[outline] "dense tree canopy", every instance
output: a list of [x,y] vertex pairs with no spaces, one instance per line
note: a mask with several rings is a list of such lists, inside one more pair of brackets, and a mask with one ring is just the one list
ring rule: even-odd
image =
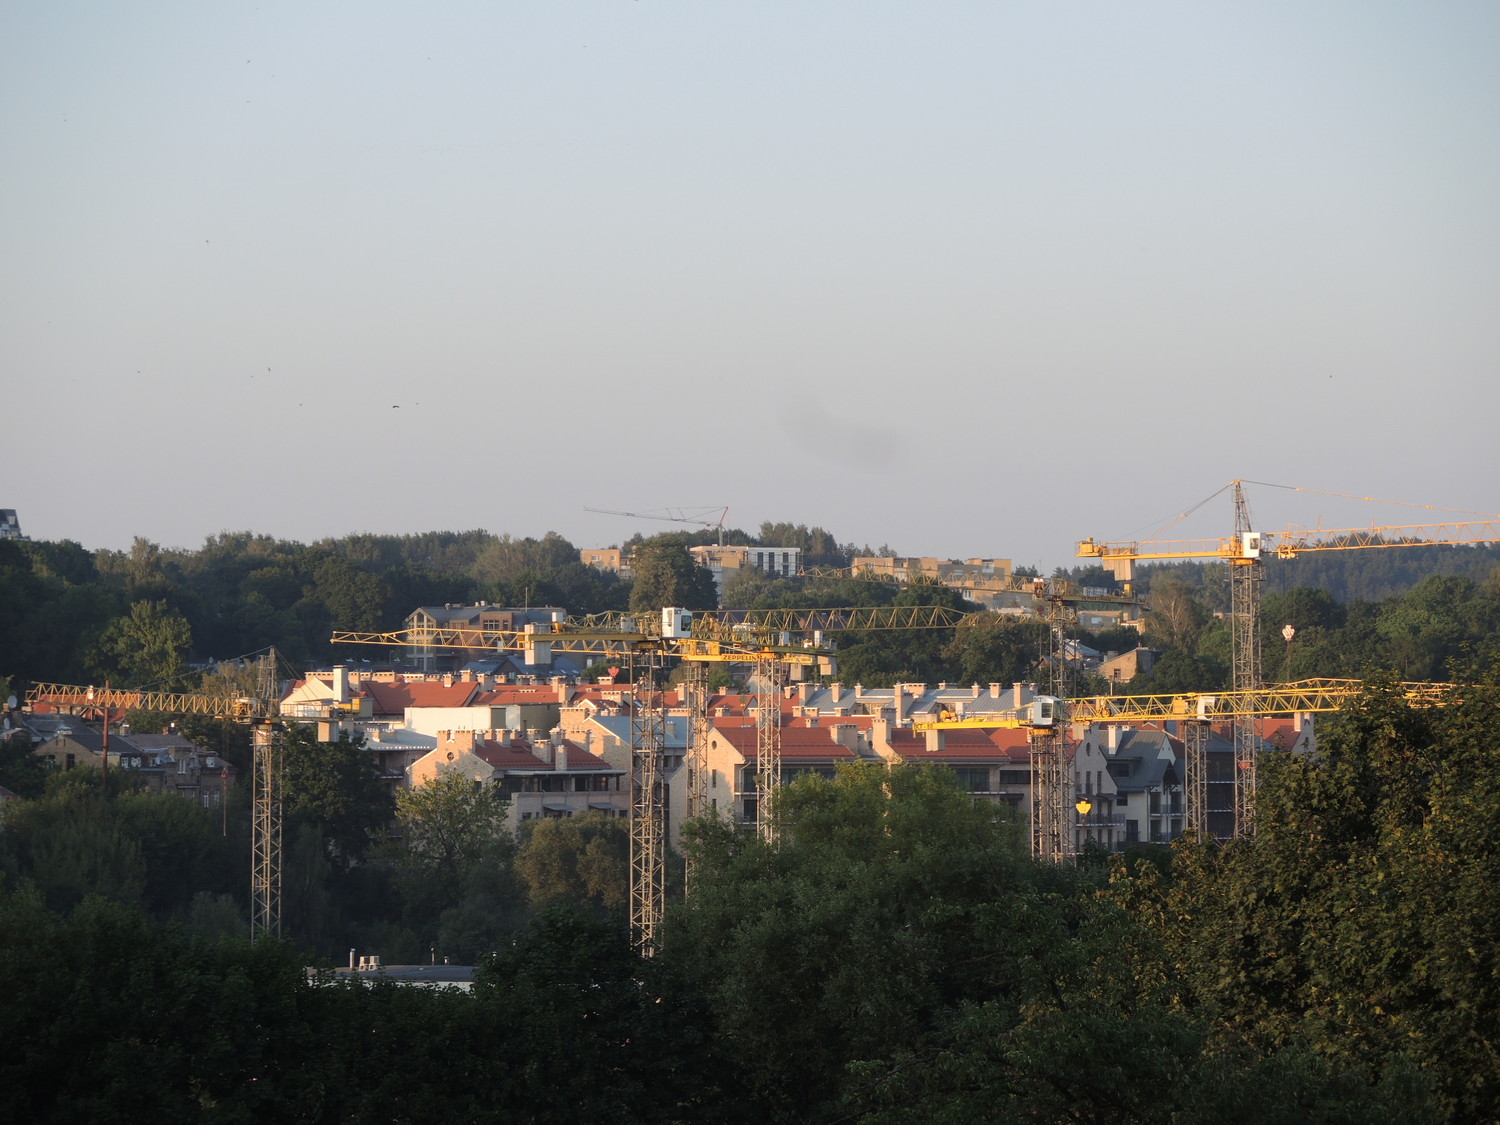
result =
[[1325,1061],[1375,1071],[1414,1064],[1436,1080],[1446,1118],[1457,1121],[1493,1120],[1500,1097],[1500,1065],[1492,1046],[1500,1037],[1500,720],[1500,691],[1492,685],[1456,689],[1447,707],[1413,708],[1395,689],[1379,686],[1320,733],[1317,757],[1274,757],[1263,766],[1254,839],[1223,847],[1180,845],[1169,885],[1144,880],[1150,905],[1139,912],[1179,954],[1185,984],[1197,1000],[1223,1013],[1226,1026],[1269,1051],[1300,1040]]

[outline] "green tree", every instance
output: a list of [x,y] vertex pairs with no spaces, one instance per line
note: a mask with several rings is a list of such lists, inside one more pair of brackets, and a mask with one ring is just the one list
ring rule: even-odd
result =
[[191,630],[187,620],[164,601],[138,601],[131,605],[127,615],[111,622],[99,640],[95,673],[101,678],[114,678],[118,686],[171,688],[180,686],[186,669],[186,654],[192,643]]
[[335,554],[324,559],[314,568],[312,596],[324,609],[327,620],[335,627],[348,630],[379,631],[384,618],[384,610],[390,591],[382,580]]
[[697,563],[684,547],[659,544],[637,549],[632,560],[633,582],[629,604],[631,612],[655,612],[666,606],[673,606],[694,610],[709,610],[718,606],[717,591],[710,571]]
[[507,534],[491,541],[478,552],[467,572],[476,582],[514,587],[517,579],[527,572],[546,573],[579,561],[579,551],[565,537],[549,531],[541,540],[529,537],[517,539]]
[[602,915],[622,914],[628,905],[629,870],[629,834],[621,822],[596,813],[565,818],[534,820],[523,825],[514,867],[533,908],[562,903],[593,908]]
[[495,1119],[566,1125],[579,1121],[634,1122],[704,1122],[749,1120],[743,1092],[735,1083],[735,1061],[714,1039],[707,1009],[662,958],[643,959],[630,945],[626,928],[575,909],[555,906],[542,912],[531,927],[479,966],[474,992],[478,1003],[503,1015],[503,1027],[515,1046],[511,1065],[485,1075],[494,1084]]
[[372,844],[383,838],[396,808],[371,754],[364,750],[363,736],[343,731],[334,742],[317,742],[315,728],[305,724],[292,724],[283,736],[285,810],[289,818],[307,821],[317,826],[331,855],[346,868],[363,857]]
[[482,863],[493,862],[498,854],[508,858],[510,842],[505,826],[506,807],[493,788],[482,787],[457,771],[445,770],[422,785],[397,792],[396,816],[403,839],[398,862],[398,884],[415,916],[433,918],[459,901],[461,891],[470,872]]
[[53,909],[69,911],[91,894],[134,905],[142,903],[148,874],[140,840],[124,826],[102,793],[98,771],[75,769],[52,774],[47,780],[45,793],[39,798],[13,803],[0,823],[0,868],[12,877],[32,881]]
[[1500,694],[1494,686],[1466,686],[1441,707],[1413,708],[1396,689],[1373,685],[1364,699],[1320,732],[1317,757],[1272,757],[1263,767],[1256,808],[1257,834],[1224,849],[1180,846],[1169,886],[1145,916],[1181,956],[1186,981],[1200,1000],[1220,1010],[1229,1027],[1264,1051],[1302,1042],[1331,1066],[1393,1074],[1409,1060],[1435,1081],[1447,1121],[1490,1120],[1500,1099],[1500,1065],[1489,1045],[1500,1039],[1500,786]]
[[[832,635],[839,651],[838,662],[841,678],[871,686],[888,686],[897,682],[934,682],[959,680],[962,651],[953,646],[955,629],[924,629],[877,630]],[[900,607],[936,606],[961,613],[977,611],[977,607],[965,601],[958,592],[937,582],[917,581],[899,588],[888,602],[875,602]],[[856,588],[878,587],[884,584],[851,581],[848,586]]]
[[34,745],[30,736],[21,730],[10,733],[9,737],[0,738],[0,785],[23,797],[41,796],[50,770],[49,759],[40,758],[33,753]]
[[824,528],[781,522],[766,521],[761,524],[756,539],[756,544],[767,547],[794,547],[801,550],[803,564],[808,566],[845,567],[849,565],[849,554],[840,547],[833,535]]
[[960,627],[943,654],[955,667],[957,682],[985,684],[992,683],[1010,684],[1031,678],[1049,632],[1044,624],[991,613]]
[[1161,644],[1190,654],[1195,651],[1199,635],[1209,618],[1209,614],[1189,585],[1181,579],[1169,574],[1154,578],[1150,588],[1150,608],[1143,621],[1144,632]]
[[1390,663],[1405,679],[1442,679],[1450,662],[1465,657],[1486,661],[1500,656],[1500,599],[1490,597],[1470,579],[1460,577],[1430,576],[1405,595],[1382,606],[1375,630],[1385,642]]
[[660,956],[676,962],[723,1016],[720,1030],[731,1050],[752,1062],[746,1089],[777,1120],[813,1120],[833,1109],[845,1088],[844,1070],[853,1060],[886,1057],[897,1043],[918,1051],[931,1047],[949,1005],[965,994],[997,986],[1016,972],[1015,953],[985,937],[976,912],[1023,880],[1017,833],[994,805],[972,803],[944,771],[850,767],[832,781],[808,775],[781,791],[776,814],[783,842],[773,847],[713,820],[697,822],[686,845],[696,858],[693,894],[667,919]]

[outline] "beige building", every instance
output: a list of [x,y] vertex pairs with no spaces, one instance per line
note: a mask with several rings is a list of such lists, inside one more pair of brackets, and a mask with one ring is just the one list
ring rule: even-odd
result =
[[436,748],[413,763],[407,772],[409,785],[420,786],[442,774],[455,770],[478,785],[491,787],[508,802],[507,827],[514,831],[526,820],[565,817],[591,812],[613,817],[628,817],[630,809],[629,774],[564,737],[559,729],[541,741],[529,741],[506,729],[489,732],[440,731]]
[[602,571],[619,574],[623,577],[629,577],[628,559],[620,548],[592,548],[579,550],[580,563]]

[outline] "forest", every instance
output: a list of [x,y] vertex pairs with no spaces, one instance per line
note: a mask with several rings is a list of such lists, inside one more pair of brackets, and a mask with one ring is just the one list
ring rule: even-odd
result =
[[[925,1123],[1014,1122],[1491,1122],[1500,1103],[1500,754],[1500,690],[1492,676],[1419,710],[1381,680],[1322,730],[1316,757],[1273,756],[1263,767],[1257,835],[1222,845],[1189,841],[1055,867],[1030,860],[1021,828],[996,806],[971,801],[941,770],[848,768],[831,780],[809,774],[784,790],[774,844],[711,821],[691,825],[692,884],[672,896],[651,958],[633,950],[618,894],[626,878],[607,838],[578,823],[570,840],[503,842],[481,812],[465,821],[474,838],[451,853],[434,833],[403,877],[439,896],[461,887],[454,932],[508,909],[513,927],[479,955],[472,994],[336,981],[295,944],[218,933],[210,833],[163,797],[101,792],[82,770],[58,776],[6,831],[6,870],[0,886],[0,1070],[5,1120],[707,1122]],[[70,862],[116,865],[106,883],[44,877],[17,837],[61,860],[66,844],[41,844],[40,820],[90,839]],[[173,885],[204,887],[184,910]],[[504,863],[483,860],[494,847],[515,848]],[[133,849],[150,848],[150,865],[132,867]],[[163,880],[156,863],[185,865]]]
[[[471,531],[398,536],[356,535],[306,545],[245,532],[214,535],[198,550],[172,550],[138,539],[129,551],[88,551],[76,543],[0,540],[0,680],[17,692],[36,681],[197,690],[203,673],[274,646],[293,671],[371,655],[332,649],[332,630],[395,631],[418,605],[487,601],[499,605],[555,605],[577,614],[676,606],[714,608],[713,586],[684,548],[713,539],[712,532],[678,532],[626,541],[637,557],[633,581],[583,565],[576,546],[553,532],[538,539]],[[1450,660],[1492,652],[1500,613],[1500,545],[1351,552],[1267,563],[1262,634],[1273,639],[1289,624],[1298,631],[1286,652],[1265,652],[1268,678],[1360,674],[1367,668],[1391,668],[1410,678],[1440,678]],[[1150,608],[1143,629],[1078,634],[1081,641],[1101,651],[1122,651],[1143,643],[1164,654],[1151,676],[1131,690],[1182,690],[1223,688],[1228,678],[1227,584],[1222,567],[1186,563],[1145,568],[1138,586]],[[837,636],[842,680],[874,687],[899,682],[1007,683],[1031,677],[1045,640],[1034,623],[988,614],[961,630]],[[748,570],[726,584],[724,604],[744,608],[935,604],[974,609],[945,587],[831,578],[772,579]],[[801,548],[807,566],[846,566],[852,556],[878,553],[867,546],[840,545],[825,528],[767,522],[753,535],[729,530],[728,541]],[[1057,570],[1080,585],[1115,588],[1112,578],[1097,566]]]

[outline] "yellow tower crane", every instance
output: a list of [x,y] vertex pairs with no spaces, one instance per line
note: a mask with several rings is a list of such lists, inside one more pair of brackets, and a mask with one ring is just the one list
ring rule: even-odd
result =
[[[1076,557],[1097,559],[1118,580],[1132,586],[1136,562],[1218,558],[1230,565],[1232,691],[1247,694],[1262,689],[1261,644],[1258,627],[1262,560],[1267,557],[1289,559],[1305,553],[1500,542],[1500,518],[1417,525],[1398,525],[1322,530],[1293,529],[1264,533],[1255,531],[1241,480],[1232,481],[1236,525],[1231,538],[1143,542],[1100,542],[1090,537],[1079,542]],[[1233,721],[1235,760],[1235,835],[1251,834],[1254,830],[1253,800],[1257,782],[1257,758],[1253,716],[1238,713]]]
[[[914,724],[914,730],[1025,728],[1030,732],[1031,750],[1032,855],[1043,860],[1062,861],[1072,856],[1069,804],[1082,816],[1088,811],[1070,801],[1064,745],[1057,741],[1057,732],[1065,725],[1131,722],[1177,722],[1184,742],[1185,831],[1207,838],[1207,741],[1213,721],[1237,721],[1342,710],[1365,689],[1361,680],[1317,678],[1244,692],[1188,693],[1098,696],[1063,699],[1039,696],[1031,704],[1009,715],[960,718],[949,715]],[[1442,705],[1456,685],[1409,683],[1398,686],[1408,700],[1416,705]]]
[[267,935],[281,936],[282,843],[281,740],[280,705],[275,682],[275,650],[261,661],[261,680],[258,696],[226,696],[122,689],[106,689],[54,683],[36,683],[26,695],[26,706],[33,711],[38,704],[67,709],[103,708],[106,715],[113,710],[145,710],[220,718],[250,725],[252,740],[252,791],[251,940]]

